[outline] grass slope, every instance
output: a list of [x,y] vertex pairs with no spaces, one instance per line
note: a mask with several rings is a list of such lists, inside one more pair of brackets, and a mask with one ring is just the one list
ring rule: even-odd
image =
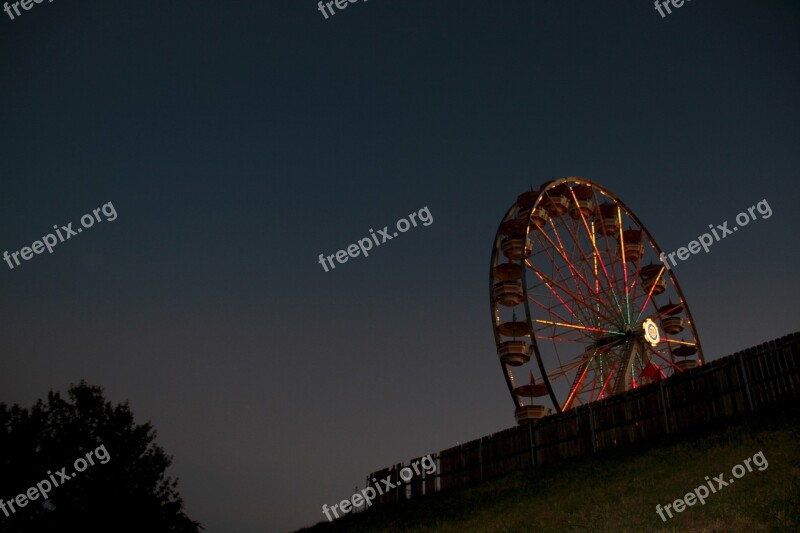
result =
[[[373,507],[367,511],[302,530],[317,533],[340,532],[501,532],[637,532],[670,531],[711,532],[800,531],[800,402],[794,402],[781,410],[713,425],[700,432],[672,437],[650,445],[619,449],[585,458],[540,468],[533,472],[520,472],[501,478],[412,500]],[[684,496],[709,478],[725,473],[724,480],[732,479],[731,468],[760,451],[766,458],[769,466],[761,472],[756,468],[708,497],[704,506],[697,503],[663,523],[655,511],[656,504],[664,505]]]

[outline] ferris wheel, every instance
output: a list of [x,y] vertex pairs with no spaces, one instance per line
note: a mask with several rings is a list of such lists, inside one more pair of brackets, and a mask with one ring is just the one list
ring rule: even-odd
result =
[[[501,219],[491,254],[490,295],[493,328],[501,367],[514,403],[517,422],[522,423],[640,387],[703,364],[703,355],[692,315],[674,274],[662,260],[662,252],[640,220],[612,193],[588,179],[568,177],[544,183],[539,190],[522,193]],[[518,385],[517,376],[529,382]]]

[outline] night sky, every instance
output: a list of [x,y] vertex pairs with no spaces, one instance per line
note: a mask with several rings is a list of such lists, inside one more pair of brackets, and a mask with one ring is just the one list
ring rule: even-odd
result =
[[[515,425],[513,407],[500,370],[490,321],[488,273],[491,248],[498,223],[517,195],[550,179],[580,175],[604,185],[631,208],[666,252],[675,250],[765,198],[773,212],[674,268],[693,313],[708,361],[798,330],[798,213],[800,154],[800,4],[790,0],[694,0],[662,19],[650,1],[544,0],[373,0],[356,2],[325,20],[313,0],[251,1],[56,1],[36,4],[13,20],[0,11],[0,251],[15,252],[111,201],[118,218],[99,222],[12,269],[0,261],[0,402],[28,404],[81,379],[103,386],[112,402],[129,400],[139,422],[153,421],[190,515],[213,533],[280,532],[324,520],[320,506],[348,498],[370,472]],[[325,273],[317,256],[332,254],[426,206],[433,219]]]

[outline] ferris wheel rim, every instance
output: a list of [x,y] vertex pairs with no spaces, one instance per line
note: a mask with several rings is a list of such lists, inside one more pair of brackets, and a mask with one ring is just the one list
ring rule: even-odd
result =
[[[495,238],[491,256],[490,269],[490,303],[492,310],[493,327],[496,343],[499,347],[503,337],[499,331],[500,324],[499,313],[500,307],[493,294],[495,279],[494,269],[498,266],[499,251],[504,238],[502,232],[503,225],[514,219],[515,212],[517,220],[524,216],[525,224],[523,245],[525,249],[517,260],[522,273],[521,280],[523,297],[522,302],[529,335],[529,340],[532,354],[536,361],[541,379],[546,387],[548,395],[557,413],[569,407],[575,388],[566,402],[559,402],[554,390],[551,381],[552,370],[548,372],[545,366],[534,323],[534,314],[531,310],[530,302],[534,300],[529,296],[529,286],[528,282],[529,270],[534,270],[534,266],[527,264],[528,256],[523,252],[527,250],[527,243],[536,228],[532,221],[532,216],[535,211],[542,208],[542,203],[548,198],[547,193],[559,187],[566,187],[577,203],[577,197],[575,191],[575,186],[584,186],[594,189],[593,193],[596,200],[598,191],[603,197],[612,201],[619,211],[619,229],[621,240],[623,233],[623,227],[622,211],[641,233],[639,242],[643,250],[645,242],[649,243],[653,251],[660,257],[663,252],[651,233],[631,209],[615,194],[601,185],[589,179],[573,176],[568,176],[545,182],[536,193],[535,199],[524,209],[514,202],[500,222]],[[682,289],[672,269],[662,267],[659,273],[659,279],[666,271],[666,276],[673,287],[679,301],[674,307],[682,306],[682,311],[685,315],[694,343],[684,343],[694,345],[697,351],[696,356],[698,365],[704,364],[704,359],[701,344],[694,319]],[[515,391],[513,374],[506,363],[500,362],[511,395],[517,409],[525,407],[524,403]],[[674,363],[674,356],[670,347],[670,354],[672,361],[667,360],[657,350],[649,350],[672,365],[676,369],[667,368],[673,373],[682,369]],[[655,286],[652,286],[640,313],[633,322],[638,325],[640,317],[650,321],[650,316],[642,317],[642,312],[646,309]],[[626,297],[628,297],[628,284],[627,263],[625,259],[625,252],[623,248],[622,255],[623,259],[622,263],[625,274],[625,281]],[[636,268],[632,270],[631,275],[635,276],[641,273],[641,261],[645,253],[641,251]],[[635,350],[632,357],[644,353],[648,364],[652,364],[652,356],[645,350]],[[588,231],[587,219],[589,215],[580,215]],[[630,301],[626,301],[626,307],[628,311],[628,322],[630,322]],[[557,215],[564,221],[564,211]],[[613,292],[613,288],[609,277],[609,289]],[[634,283],[634,289],[638,289],[638,279]],[[651,304],[658,311],[654,299]],[[608,380],[616,370],[612,369]],[[523,193],[530,196],[534,191],[532,188],[531,193]],[[548,220],[551,220],[556,217],[548,216]],[[591,209],[599,209],[599,204]],[[586,361],[587,371],[590,361]],[[596,244],[593,240],[593,245],[597,251]],[[625,368],[626,376],[629,369]],[[580,303],[577,297],[574,301]],[[575,270],[568,261],[571,269]],[[613,261],[610,266],[615,267]],[[634,371],[631,365],[630,372]],[[601,259],[604,270],[605,265]],[[620,282],[615,278],[615,283]],[[599,278],[594,281],[599,282]]]

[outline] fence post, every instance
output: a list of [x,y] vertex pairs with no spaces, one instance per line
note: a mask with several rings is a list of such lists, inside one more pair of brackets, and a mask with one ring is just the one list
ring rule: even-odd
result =
[[459,449],[461,460],[461,467],[462,465],[461,474],[461,485],[466,485],[468,480],[467,477],[467,467],[465,454],[464,449],[464,445],[460,443]]
[[433,492],[437,492],[441,491],[442,480],[441,471],[441,452],[436,454],[436,469],[434,479],[434,488]]
[[746,374],[742,359],[742,352],[738,352],[733,356],[736,360],[738,373],[742,382],[744,385],[745,395],[748,405],[749,411],[753,412],[754,408],[750,391],[749,384]]
[[482,447],[482,443],[483,437],[481,437],[479,441],[479,463],[480,479],[482,482],[484,478],[483,473],[483,466]]
[[664,392],[664,381],[660,380],[659,383],[659,393],[661,401],[664,418],[666,435],[670,433],[669,421],[668,417],[667,408],[666,398]]
[[533,434],[534,428],[538,421],[532,421],[528,423],[529,435],[529,441],[531,457],[532,468],[535,468],[537,466],[536,461],[536,448]]

